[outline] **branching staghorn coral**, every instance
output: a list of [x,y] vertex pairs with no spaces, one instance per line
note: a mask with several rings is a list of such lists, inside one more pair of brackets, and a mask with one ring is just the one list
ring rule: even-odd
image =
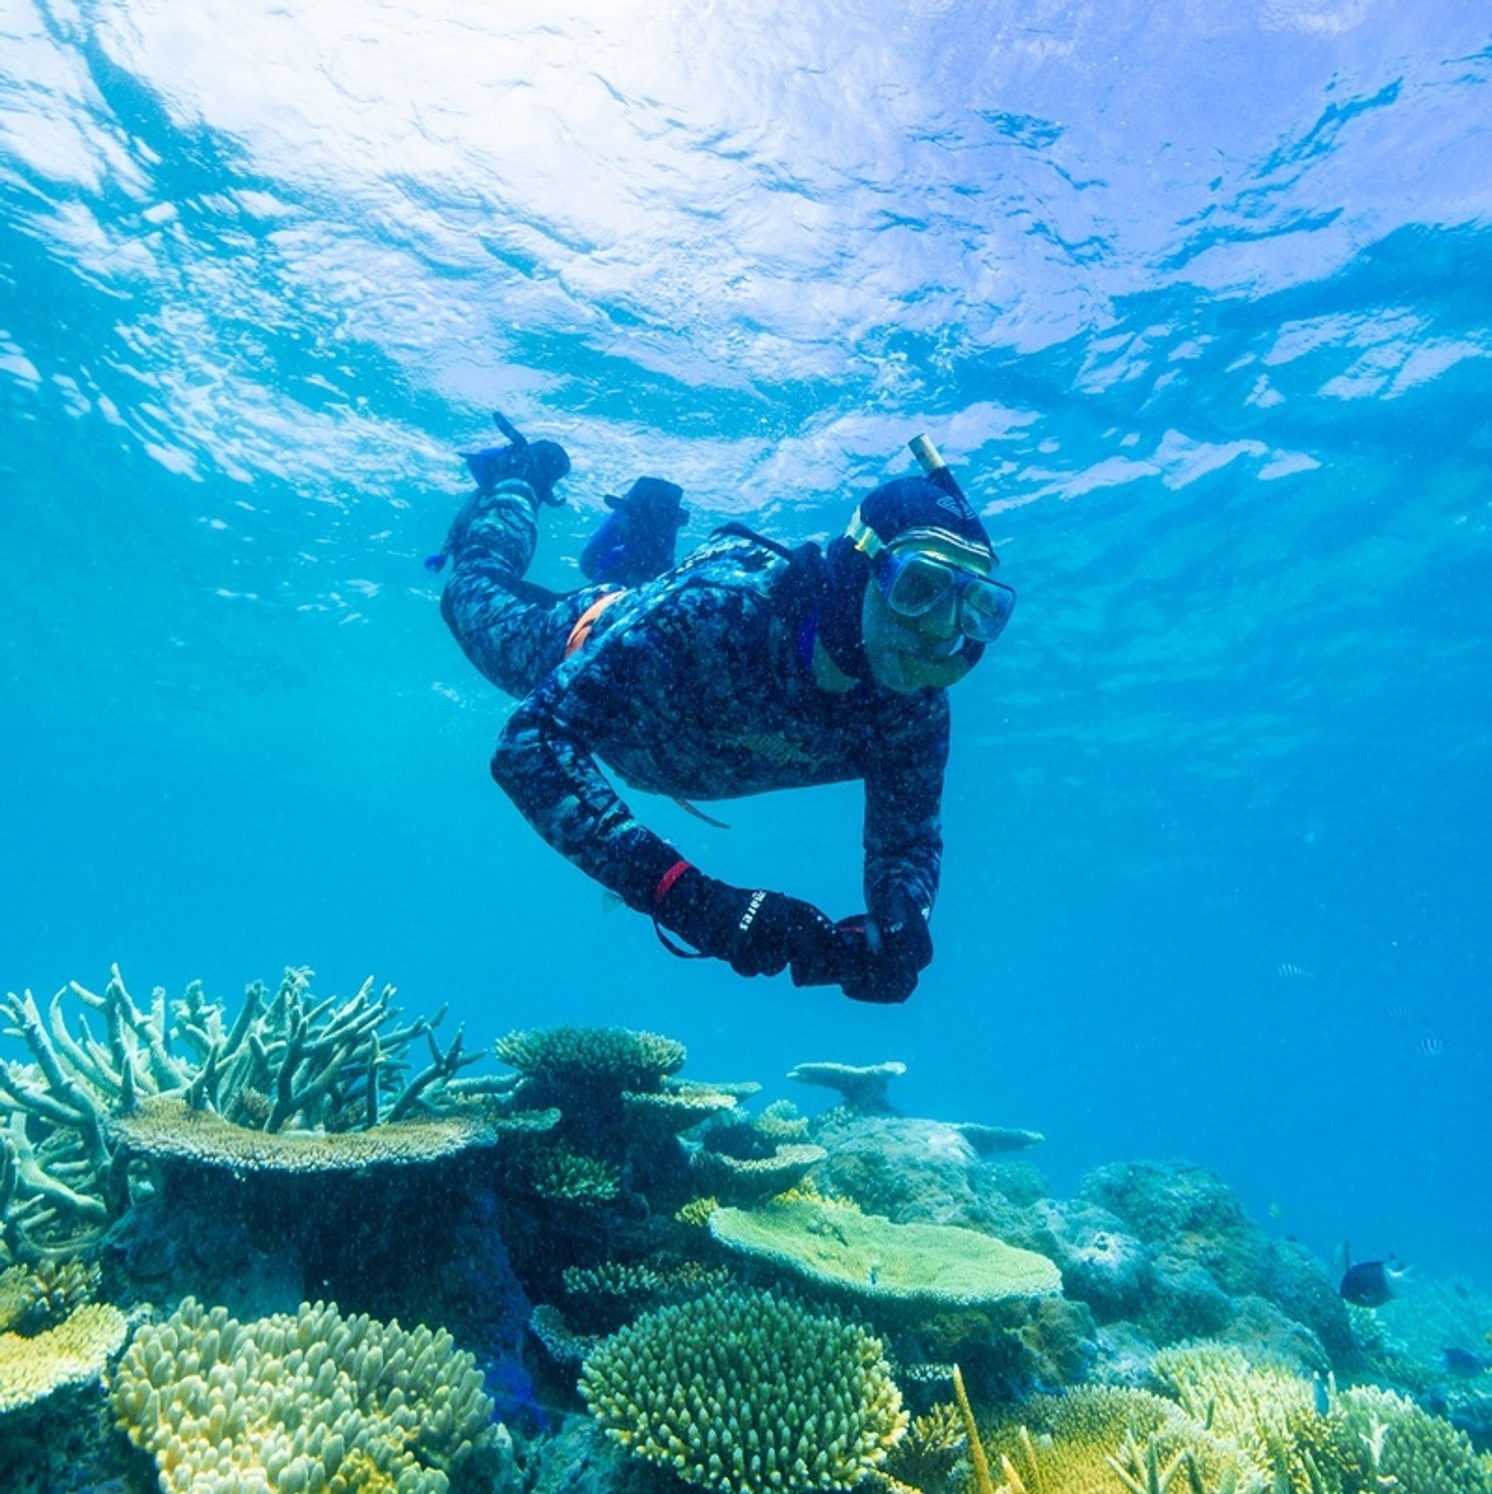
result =
[[[264,1132],[361,1130],[425,1113],[450,1099],[497,1087],[501,1082],[460,1079],[459,1071],[482,1056],[463,1052],[461,1032],[443,1049],[433,1035],[442,1015],[399,1026],[391,986],[374,995],[371,979],[348,1001],[313,998],[307,969],[288,969],[275,996],[255,982],[232,1021],[222,1003],[207,1000],[197,981],[174,1003],[157,987],[148,1008],[137,1005],[115,966],[102,995],[73,982],[56,993],[43,1011],[29,991],[0,1000],[4,1033],[24,1044],[31,1061],[0,1063],[0,1215],[6,1247],[19,1259],[64,1258],[85,1251],[130,1202],[127,1172],[109,1122],[154,1097],[181,1099],[195,1111],[212,1110],[237,1125]],[[415,1069],[410,1049],[423,1038],[430,1061]]]

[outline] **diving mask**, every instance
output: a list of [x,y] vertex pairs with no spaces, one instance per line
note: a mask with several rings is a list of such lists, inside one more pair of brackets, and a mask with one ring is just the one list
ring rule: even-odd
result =
[[919,628],[929,628],[945,638],[960,635],[978,644],[989,644],[1000,636],[1013,610],[1017,595],[1011,587],[991,579],[985,572],[999,561],[992,553],[951,532],[935,528],[919,528],[897,535],[891,544],[884,542],[856,513],[847,535],[870,562],[872,579],[891,612]]

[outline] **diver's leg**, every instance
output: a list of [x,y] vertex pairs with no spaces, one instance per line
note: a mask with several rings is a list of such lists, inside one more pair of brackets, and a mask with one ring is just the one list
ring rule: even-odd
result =
[[508,693],[521,698],[562,659],[572,627],[595,596],[595,589],[556,595],[522,581],[537,546],[536,497],[528,484],[510,480],[471,501],[455,521],[447,545],[453,568],[441,599],[441,614],[468,658],[483,675]]

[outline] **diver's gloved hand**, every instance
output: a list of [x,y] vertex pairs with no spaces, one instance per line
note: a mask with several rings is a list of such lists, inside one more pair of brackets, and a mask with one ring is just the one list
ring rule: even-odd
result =
[[845,977],[839,981],[846,996],[859,1001],[880,1004],[895,1004],[907,1000],[915,989],[920,972],[932,961],[933,947],[926,916],[905,894],[895,893],[885,914],[845,920],[836,926],[849,939],[858,942]]
[[559,443],[548,440],[529,441],[521,440],[462,454],[481,495],[489,494],[501,481],[514,480],[528,483],[541,504],[556,506],[563,502],[554,492],[555,485],[572,470],[569,455]]
[[820,910],[805,901],[762,889],[742,889],[714,879],[685,863],[681,872],[669,874],[654,911],[657,922],[686,940],[698,953],[727,961],[737,973],[748,976],[778,974],[801,953],[833,935],[833,924]]

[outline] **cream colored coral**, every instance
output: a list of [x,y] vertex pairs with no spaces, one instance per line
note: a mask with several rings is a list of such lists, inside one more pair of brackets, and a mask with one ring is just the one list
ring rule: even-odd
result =
[[303,1304],[299,1312],[240,1324],[219,1307],[209,1311],[189,1297],[170,1319],[138,1330],[112,1378],[111,1395],[116,1418],[133,1442],[153,1454],[165,1494],[304,1494],[361,1494],[382,1489],[404,1494],[446,1494],[450,1471],[493,1440],[492,1409],[471,1354],[456,1349],[449,1333],[420,1327],[410,1331],[360,1315],[344,1317],[333,1304]]
[[578,1388],[608,1433],[637,1458],[672,1469],[685,1481],[724,1494],[807,1494],[811,1491],[848,1489],[879,1468],[906,1430],[906,1416],[879,1341],[854,1325],[760,1291],[716,1290],[690,1302],[648,1313],[599,1346],[587,1359]]
[[100,1303],[83,1306],[57,1326],[29,1337],[10,1332],[0,1333],[0,1414],[35,1403],[64,1386],[82,1384],[101,1376],[109,1357],[122,1346],[127,1328],[125,1316],[111,1304]]
[[184,1100],[152,1096],[127,1113],[109,1118],[108,1131],[112,1140],[138,1155],[236,1170],[308,1173],[355,1171],[369,1166],[425,1163],[477,1146],[493,1145],[507,1123],[475,1109],[410,1120],[385,1123],[355,1131],[272,1133],[231,1123],[211,1111],[192,1109]]

